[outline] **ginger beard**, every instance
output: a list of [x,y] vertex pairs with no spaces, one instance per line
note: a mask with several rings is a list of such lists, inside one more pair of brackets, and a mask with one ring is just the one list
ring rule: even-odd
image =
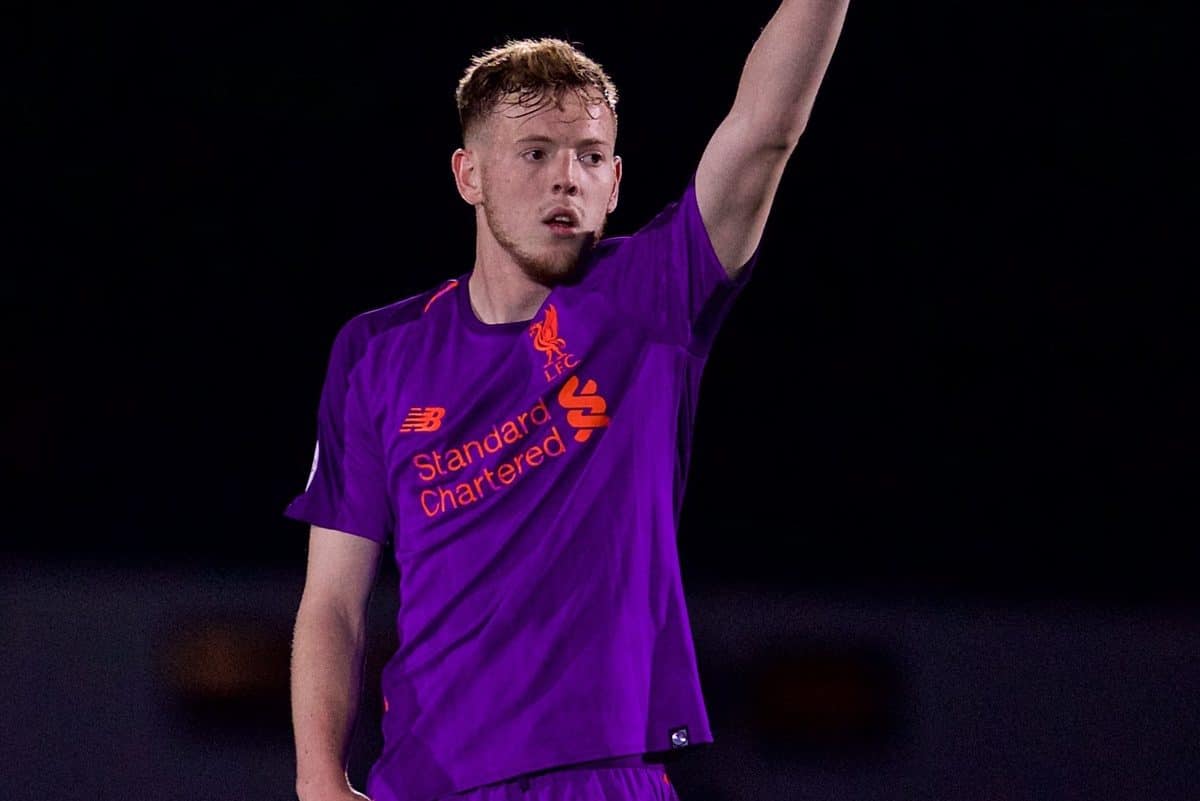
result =
[[[482,199],[481,203],[486,223],[496,241],[531,280],[546,286],[552,286],[561,282],[573,273],[583,252],[595,247],[602,237],[608,214],[603,215],[598,226],[592,231],[582,231],[572,240],[555,240],[549,233],[541,233],[547,243],[535,252],[522,248],[502,217],[502,213],[488,198],[485,180],[481,187]],[[530,224],[545,229],[545,224],[534,219]]]

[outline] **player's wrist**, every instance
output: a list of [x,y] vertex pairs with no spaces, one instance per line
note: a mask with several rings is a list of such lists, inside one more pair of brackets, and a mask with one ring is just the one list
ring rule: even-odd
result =
[[296,786],[297,801],[342,801],[346,799],[363,797],[353,791],[347,776],[344,772],[340,774],[328,773],[323,775],[298,779]]
[[313,794],[305,796],[299,796],[299,801],[365,801],[371,801],[368,797],[358,792],[349,786],[325,793]]

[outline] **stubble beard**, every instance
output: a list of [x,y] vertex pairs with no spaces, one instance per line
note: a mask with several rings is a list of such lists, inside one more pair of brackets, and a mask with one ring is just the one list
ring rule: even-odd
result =
[[567,247],[548,248],[544,255],[539,256],[522,249],[495,214],[485,196],[481,203],[487,225],[496,241],[530,279],[545,286],[554,286],[571,277],[575,270],[582,254],[592,249],[602,238],[607,216],[603,217],[596,230],[584,232],[578,245],[574,250]]

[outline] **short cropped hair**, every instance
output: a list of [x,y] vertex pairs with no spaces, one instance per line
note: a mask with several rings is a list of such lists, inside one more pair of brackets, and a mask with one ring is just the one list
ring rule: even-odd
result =
[[615,136],[617,89],[603,68],[569,42],[554,38],[511,40],[474,57],[458,84],[455,94],[464,143],[481,129],[488,118],[509,94],[518,94],[516,103],[523,107],[533,106],[528,113],[533,113],[549,100],[560,101],[564,91],[574,91],[586,106],[603,102],[613,115]]

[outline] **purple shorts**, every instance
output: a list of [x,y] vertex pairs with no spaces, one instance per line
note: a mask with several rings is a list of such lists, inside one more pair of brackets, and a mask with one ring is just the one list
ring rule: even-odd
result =
[[562,766],[519,776],[445,796],[446,801],[491,801],[680,801],[668,778],[664,765],[639,755]]

